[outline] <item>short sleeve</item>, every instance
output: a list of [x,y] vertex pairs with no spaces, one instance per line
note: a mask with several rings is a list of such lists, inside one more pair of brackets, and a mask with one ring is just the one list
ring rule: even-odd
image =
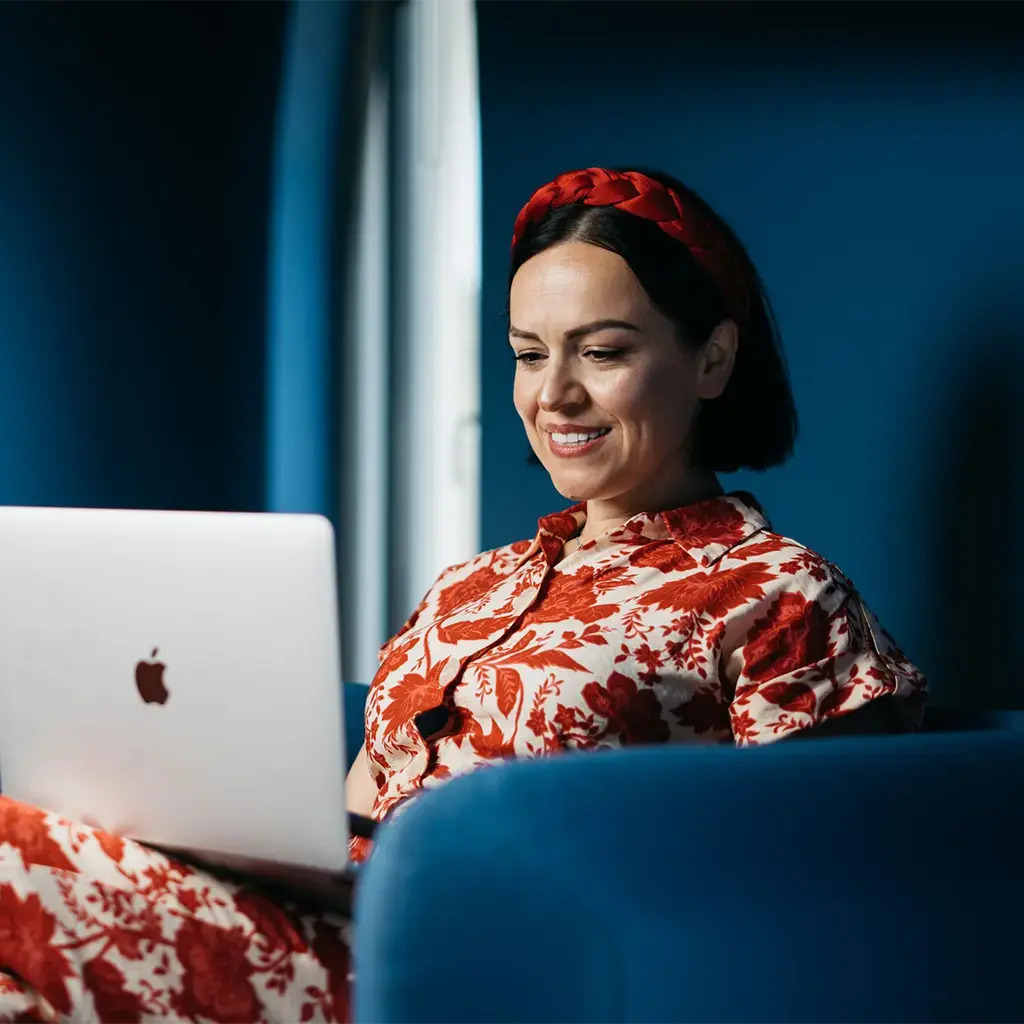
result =
[[892,695],[911,728],[921,720],[926,682],[921,672],[911,664],[880,625],[849,581],[831,571],[783,577],[783,588],[769,595],[749,619],[749,626],[727,662],[727,675],[735,682],[728,716],[736,745],[743,746],[765,744],[847,714],[875,700]]

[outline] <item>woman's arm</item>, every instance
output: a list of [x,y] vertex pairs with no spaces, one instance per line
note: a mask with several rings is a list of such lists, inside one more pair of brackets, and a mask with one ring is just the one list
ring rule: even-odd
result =
[[377,786],[371,774],[367,760],[365,747],[361,747],[359,752],[347,776],[346,783],[346,807],[348,812],[366,817],[370,817],[377,791]]

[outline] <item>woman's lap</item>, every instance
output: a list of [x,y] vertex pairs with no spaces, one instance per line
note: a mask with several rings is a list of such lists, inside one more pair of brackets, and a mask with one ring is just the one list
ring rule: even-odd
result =
[[337,916],[291,913],[259,893],[176,861],[150,849],[0,797],[0,1020],[55,1019],[123,1021],[159,1018],[234,1021],[346,1020],[348,1016],[348,924]]

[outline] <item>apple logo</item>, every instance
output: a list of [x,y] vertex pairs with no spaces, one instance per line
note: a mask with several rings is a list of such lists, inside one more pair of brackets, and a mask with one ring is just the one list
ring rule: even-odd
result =
[[[135,679],[139,693],[145,704],[153,703],[161,705],[165,704],[169,696],[164,680],[165,664],[157,661],[140,661],[135,667]],[[151,657],[155,659],[158,653],[158,648],[154,648]]]

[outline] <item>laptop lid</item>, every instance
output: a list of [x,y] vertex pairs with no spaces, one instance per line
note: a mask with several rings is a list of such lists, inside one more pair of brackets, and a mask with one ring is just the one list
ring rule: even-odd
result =
[[347,861],[343,715],[333,530],[325,518],[289,515],[23,508],[0,508],[0,781],[5,795],[157,845],[334,871]]

